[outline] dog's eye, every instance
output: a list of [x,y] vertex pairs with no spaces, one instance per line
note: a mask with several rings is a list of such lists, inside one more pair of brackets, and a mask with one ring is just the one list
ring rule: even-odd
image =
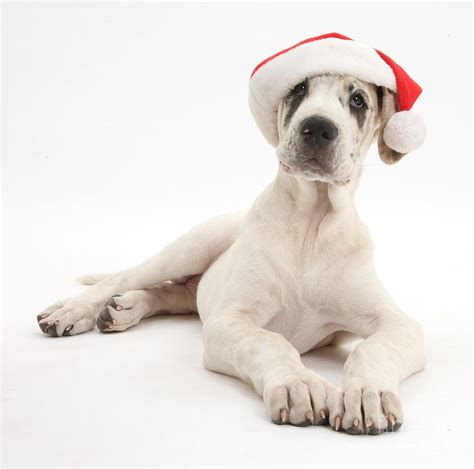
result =
[[357,93],[353,95],[351,99],[350,105],[356,108],[361,108],[365,106],[365,101],[362,95],[358,93]]
[[304,95],[306,92],[307,87],[306,82],[307,81],[303,81],[295,86],[292,91],[293,94],[300,96]]

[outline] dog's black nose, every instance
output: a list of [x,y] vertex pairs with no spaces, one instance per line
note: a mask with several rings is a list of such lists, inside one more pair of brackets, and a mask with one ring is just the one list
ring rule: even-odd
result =
[[317,116],[312,116],[303,120],[301,124],[300,131],[304,141],[311,146],[317,146],[321,147],[326,146],[333,142],[336,138],[338,134],[338,129],[331,121],[323,117]]

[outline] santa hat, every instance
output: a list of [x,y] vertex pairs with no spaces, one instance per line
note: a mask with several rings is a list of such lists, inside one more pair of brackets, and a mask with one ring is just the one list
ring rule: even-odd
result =
[[256,66],[252,73],[249,86],[249,103],[251,111],[261,132],[272,146],[278,146],[277,114],[280,101],[295,86],[306,78],[320,74],[333,74],[350,75],[361,80],[385,87],[395,92],[398,100],[398,112],[391,116],[383,132],[383,137],[387,146],[400,153],[407,153],[416,149],[422,144],[426,133],[424,123],[421,117],[410,110],[423,89],[396,63],[388,56],[377,50],[337,33],[331,33],[304,40],[293,46],[279,52],[266,59]]

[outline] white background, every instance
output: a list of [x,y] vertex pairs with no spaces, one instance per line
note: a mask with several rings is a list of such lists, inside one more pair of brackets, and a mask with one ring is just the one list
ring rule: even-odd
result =
[[[470,460],[471,412],[470,238],[471,234],[471,7],[466,3],[303,4],[3,4],[3,173],[4,225],[3,346],[3,463],[11,465],[335,465],[468,464]],[[379,48],[400,63],[425,89],[415,108],[426,118],[428,133],[425,145],[393,167],[384,166],[373,149],[357,199],[360,214],[369,226],[376,244],[377,270],[399,304],[423,324],[426,336],[427,368],[401,385],[406,423],[397,434],[355,437],[322,429],[271,425],[259,397],[244,383],[202,369],[200,325],[196,316],[153,318],[122,334],[104,335],[96,330],[79,336],[56,339],[41,335],[35,315],[54,301],[80,290],[71,280],[81,273],[119,270],[146,259],[195,224],[213,215],[247,207],[273,178],[277,168],[275,154],[256,129],[247,106],[247,85],[251,70],[261,59],[302,39],[334,30]],[[339,384],[345,352],[329,348],[305,355],[303,362]]]

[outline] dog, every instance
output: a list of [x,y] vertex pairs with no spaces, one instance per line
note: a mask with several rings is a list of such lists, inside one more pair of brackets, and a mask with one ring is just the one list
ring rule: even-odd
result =
[[[392,90],[347,74],[321,73],[305,77],[280,99],[275,115],[278,138],[276,150],[278,168],[276,177],[248,210],[216,217],[199,225],[142,264],[117,273],[83,276],[79,280],[90,287],[78,296],[60,301],[47,308],[37,317],[41,331],[52,336],[70,336],[91,330],[96,323],[101,332],[125,331],[145,318],[160,314],[198,313],[203,324],[204,368],[235,377],[251,384],[264,401],[269,416],[274,423],[300,426],[329,424],[332,429],[349,433],[375,435],[399,429],[404,419],[399,394],[399,383],[425,366],[422,327],[395,304],[378,279],[373,264],[373,245],[366,225],[360,220],[354,205],[354,195],[361,178],[363,162],[371,143],[376,142],[382,162],[393,164],[404,156],[388,146],[382,135],[390,119],[397,111],[397,96]],[[344,366],[342,387],[337,387],[302,363],[300,354],[353,336],[363,338],[350,354]]]

